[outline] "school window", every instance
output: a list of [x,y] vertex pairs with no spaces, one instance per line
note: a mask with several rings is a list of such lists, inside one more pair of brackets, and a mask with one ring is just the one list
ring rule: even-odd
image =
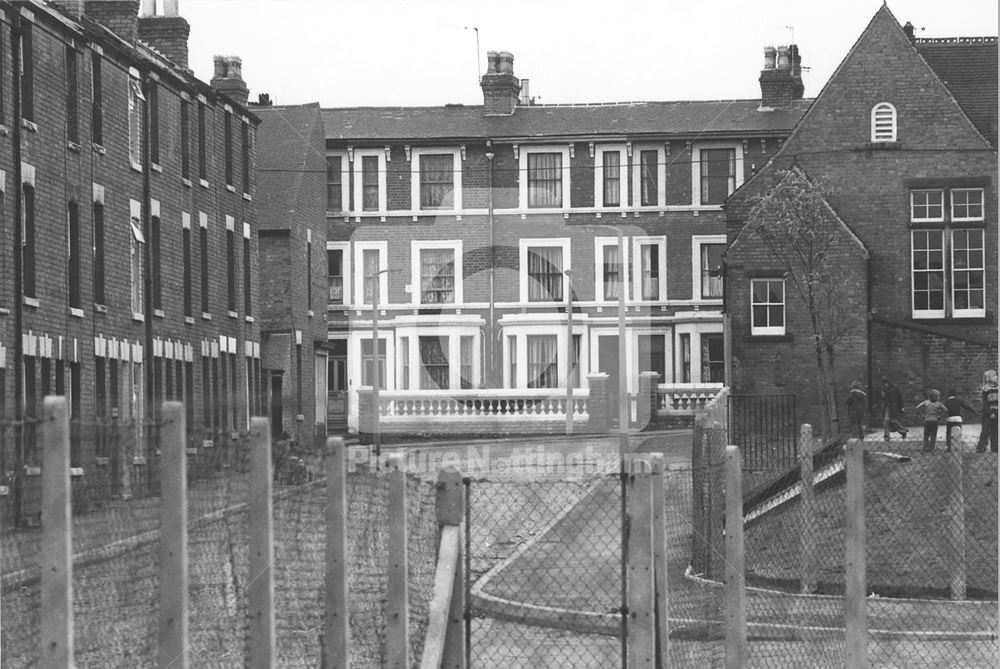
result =
[[666,382],[666,359],[665,336],[661,334],[652,334],[648,335],[638,334],[639,357],[638,368],[639,372],[651,371],[659,374],[657,383]]
[[980,229],[954,229],[951,234],[952,266],[951,276],[953,315],[958,317],[965,316],[985,316],[985,258],[984,231]]
[[658,200],[659,180],[658,150],[641,150],[639,164],[640,172],[640,206],[655,206],[659,204]]
[[233,185],[233,148],[232,125],[232,112],[227,109],[224,114],[224,151],[225,181],[226,185]]
[[252,279],[250,239],[248,235],[244,235],[243,242],[243,282],[244,304],[244,312],[246,316],[252,316],[252,295],[251,291]]
[[151,271],[152,308],[155,310],[162,310],[163,306],[162,295],[162,257],[161,234],[161,224],[160,217],[155,215],[150,217],[150,233]]
[[450,370],[448,352],[449,342],[449,337],[427,336],[420,336],[418,340],[421,373],[420,384],[420,389],[449,389]]
[[528,301],[561,301],[564,295],[563,248],[559,246],[539,246],[527,248]]
[[326,157],[327,179],[327,203],[326,210],[336,212],[345,211],[344,194],[343,157],[339,155],[331,155]]
[[76,202],[69,202],[67,216],[67,281],[69,293],[68,298],[70,308],[81,309],[81,276],[80,239],[79,208]]
[[725,383],[724,335],[720,333],[701,334],[701,361],[702,365],[701,382],[706,383]]
[[250,193],[250,140],[251,142],[249,122],[244,118],[241,123],[241,161],[242,189],[244,193]]
[[226,232],[227,248],[227,309],[231,312],[235,312],[237,307],[236,288],[236,259],[235,236],[234,231],[231,229]]
[[207,180],[207,156],[206,135],[207,131],[206,124],[206,104],[199,100],[198,105],[197,116],[198,126],[197,130],[198,134],[197,140],[198,144],[198,169],[199,179],[203,180]]
[[[366,386],[374,386],[375,381],[374,372],[375,369],[374,364],[372,338],[361,339],[362,367],[362,380],[361,385]],[[378,384],[380,389],[386,389],[386,340],[380,338],[378,344],[378,354],[377,358],[378,376]]]
[[563,154],[559,152],[529,152],[526,157],[527,163],[527,207],[532,208],[559,208],[563,206]]
[[425,248],[419,250],[420,274],[420,303],[425,304],[435,304],[454,303],[456,299],[456,293],[455,250],[448,248]]
[[141,168],[142,160],[142,129],[143,105],[146,99],[142,91],[140,81],[137,76],[130,75],[128,81],[128,117],[129,139],[129,158],[132,165],[137,168]]
[[751,279],[751,335],[785,335],[785,293],[784,278],[764,278],[762,279]]
[[92,105],[91,120],[92,142],[98,145],[103,145],[103,95],[102,72],[102,62],[103,56],[96,51],[91,53],[91,83]]
[[78,87],[78,62],[76,49],[68,43],[65,48],[66,88],[66,126],[67,140],[74,143],[79,143],[79,133],[78,104],[79,100]]
[[665,253],[666,240],[662,237],[655,238],[634,238],[634,247],[633,251],[635,267],[633,289],[639,300],[650,301],[664,299],[666,292]]
[[419,154],[419,182],[420,186],[419,201],[419,209],[456,209],[455,192],[455,156],[451,154]]
[[984,190],[980,188],[957,188],[950,191],[951,199],[951,221],[984,221]]
[[926,190],[910,190],[911,222],[942,222],[944,218],[944,191],[940,189],[930,189]]
[[22,20],[22,33],[20,45],[20,68],[21,118],[30,121],[34,121],[33,88],[34,79],[33,74],[34,69],[33,56],[33,27],[31,23]]
[[154,81],[150,81],[148,86],[149,128],[150,137],[149,141],[150,145],[150,160],[152,164],[160,164],[160,127],[158,93],[158,84]]
[[896,142],[897,134],[896,109],[891,103],[884,102],[875,105],[872,109],[871,114],[871,142]]
[[344,304],[344,249],[328,249],[327,254],[328,276],[328,301],[332,304]]
[[184,317],[193,317],[192,282],[191,231],[189,226],[182,229],[183,299]]
[[143,319],[143,292],[144,288],[143,281],[143,247],[145,240],[141,226],[141,206],[139,202],[132,200],[131,205],[131,215],[130,219],[131,235],[129,235],[130,247],[130,299],[133,318]]
[[526,362],[527,382],[528,388],[555,388],[560,386],[558,371],[558,348],[556,335],[526,335]]
[[700,152],[700,168],[701,180],[700,201],[701,205],[711,205],[720,204],[736,189],[736,150],[731,148],[702,148]]
[[[24,295],[29,298],[36,298],[36,280],[35,262],[36,238],[35,202],[34,179],[29,183],[22,184],[22,287]],[[33,178],[33,169],[31,174]]]
[[182,98],[180,101],[180,137],[181,159],[181,175],[183,179],[190,179],[190,104],[187,99]]
[[105,304],[105,252],[104,209],[103,202],[93,202],[93,255],[94,295],[94,302],[101,305]]

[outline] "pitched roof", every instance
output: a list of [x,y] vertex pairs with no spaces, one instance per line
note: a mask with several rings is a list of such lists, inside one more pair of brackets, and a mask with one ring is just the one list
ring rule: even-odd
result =
[[513,114],[505,116],[485,116],[482,106],[447,105],[442,107],[390,107],[332,108],[323,110],[327,140],[406,140],[534,138],[673,134],[692,136],[703,135],[788,133],[804,112],[811,100],[796,100],[790,108],[761,109],[759,100],[721,100],[717,101],[632,102],[570,105],[538,105],[518,106]]
[[998,144],[998,46],[996,37],[961,37],[953,38],[917,39],[915,43],[917,50],[946,86],[974,125],[995,148]]
[[288,229],[292,217],[298,212],[303,182],[303,176],[324,162],[323,125],[318,102],[295,106],[256,107],[255,111],[262,121],[257,131],[257,208],[259,224],[262,229]]

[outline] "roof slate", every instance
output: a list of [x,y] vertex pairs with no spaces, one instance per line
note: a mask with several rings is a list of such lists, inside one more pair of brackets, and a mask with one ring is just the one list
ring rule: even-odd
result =
[[998,46],[996,37],[981,38],[917,39],[915,45],[918,51],[950,91],[971,121],[994,148],[998,146]]
[[256,107],[255,111],[262,121],[257,131],[257,169],[258,177],[256,202],[260,229],[284,229],[289,227],[292,218],[297,212],[304,174],[316,160],[315,152],[322,156],[324,152],[322,137],[322,119],[318,102],[297,106],[267,107]]
[[714,101],[637,102],[580,105],[540,105],[520,106],[509,116],[485,116],[481,106],[331,108],[323,110],[327,139],[337,141],[394,140],[482,139],[570,137],[673,134],[691,136],[703,135],[788,133],[804,112],[812,100],[797,100],[788,108],[761,110],[759,100],[722,100]]

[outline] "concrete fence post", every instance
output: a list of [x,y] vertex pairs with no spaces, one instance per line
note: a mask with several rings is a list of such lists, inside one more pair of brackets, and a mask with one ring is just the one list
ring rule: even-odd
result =
[[161,445],[160,558],[160,596],[158,666],[162,668],[186,669],[189,665],[188,610],[187,474],[186,420],[183,403],[166,401],[163,406],[163,437]]
[[669,586],[667,574],[666,510],[664,463],[662,454],[652,454],[651,459],[653,477],[652,481],[654,582],[656,603],[656,648],[657,666],[664,669],[670,666],[669,655]]
[[948,562],[951,573],[950,588],[952,600],[966,600],[966,580],[967,576],[965,526],[965,508],[963,472],[963,456],[960,450],[953,450],[947,454],[948,462],[948,470],[950,481],[950,492],[948,504],[949,536],[952,549],[952,559]]
[[962,444],[963,422],[961,416],[948,416],[946,423],[946,447],[949,452],[962,451]]
[[653,505],[652,472],[650,463],[644,459],[634,458],[630,460],[632,466],[627,497],[629,523],[628,528],[627,591],[628,614],[627,623],[627,666],[631,669],[652,669],[655,665],[655,614],[653,542]]
[[588,423],[588,431],[594,433],[608,433],[610,424],[610,417],[607,394],[607,383],[609,377],[607,373],[596,373],[587,375],[589,392],[588,409],[589,416]]
[[43,416],[40,428],[42,459],[42,525],[41,552],[39,556],[40,578],[40,618],[39,622],[40,666],[56,669],[68,669],[74,666],[73,573],[72,565],[69,408],[66,397],[46,396],[43,401]]
[[727,433],[724,426],[715,421],[708,430],[706,442],[707,460],[708,516],[706,527],[708,533],[709,561],[706,577],[714,579],[718,579],[724,575],[725,549],[724,539],[726,506],[728,495],[723,493],[726,489],[726,449]]
[[388,526],[388,573],[386,615],[386,666],[390,669],[409,669],[408,582],[408,556],[406,490],[406,479],[403,456],[399,454],[393,454],[386,459],[388,482],[389,513]]
[[810,594],[815,592],[817,587],[816,522],[815,512],[813,472],[813,462],[814,442],[811,424],[802,424],[800,429],[799,446],[800,480],[801,491],[800,502],[801,575],[801,593]]
[[464,487],[461,473],[456,469],[442,469],[438,476],[436,496],[436,512],[439,529],[438,546],[441,544],[440,532],[446,526],[458,526],[460,536],[458,553],[451,598],[441,667],[445,669],[465,669],[465,624],[464,615],[466,606],[464,585],[465,579],[465,562],[463,554],[464,540],[460,537],[464,526],[465,504]]
[[324,648],[323,669],[332,669],[350,666],[350,647],[348,601],[346,456],[344,441],[341,437],[331,437],[326,440],[326,469],[328,504],[326,511],[326,542]]
[[657,388],[659,376],[658,372],[647,371],[639,373],[638,384],[637,411],[637,428],[641,430],[655,421],[657,417],[658,402]]
[[374,388],[371,386],[361,386],[357,388],[358,408],[358,433],[359,443],[366,445],[373,443],[373,438],[375,425]]
[[249,647],[248,667],[264,669],[275,666],[275,637],[273,529],[273,477],[269,419],[262,417],[252,417],[251,421],[250,440],[250,495],[248,508],[249,560],[248,605],[249,627]]
[[744,543],[742,485],[742,461],[739,446],[727,445],[725,451],[725,517],[726,521],[725,542],[725,669],[742,669],[747,666],[747,640]]
[[867,651],[868,637],[866,614],[866,556],[863,442],[851,439],[847,444],[845,468],[846,472],[846,535],[845,558],[845,616],[846,638],[846,666],[855,669],[868,669]]
[[707,550],[708,550],[706,518],[707,498],[707,471],[705,453],[705,433],[704,428],[705,420],[703,416],[699,415],[695,418],[692,437],[692,465],[691,469],[692,483],[692,553],[691,564],[696,573],[704,574],[708,568]]

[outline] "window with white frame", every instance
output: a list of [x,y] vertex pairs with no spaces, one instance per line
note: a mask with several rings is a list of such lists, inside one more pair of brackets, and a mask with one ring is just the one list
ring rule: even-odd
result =
[[387,209],[386,202],[386,161],[384,149],[355,149],[353,165],[354,175],[354,212],[369,213],[383,212]]
[[528,208],[564,208],[569,206],[568,196],[570,176],[568,147],[521,147],[519,154],[519,166],[521,177],[519,191],[521,206]]
[[914,317],[941,317],[945,316],[944,291],[944,230],[913,230],[912,235],[912,306]]
[[388,301],[387,242],[355,242],[354,260],[355,272],[354,283],[356,287],[355,304],[372,305],[378,288],[378,304],[385,305]]
[[348,210],[350,197],[349,188],[349,176],[348,157],[346,152],[331,152],[326,155],[327,181],[327,199],[326,210],[332,212],[342,212]]
[[665,205],[665,159],[663,146],[649,147],[638,145],[633,148],[633,157],[638,153],[638,160],[634,160],[633,171],[633,206],[649,207]]
[[418,341],[420,360],[420,389],[450,389],[449,336],[419,336]]
[[897,137],[896,109],[893,105],[887,102],[882,102],[875,105],[871,111],[871,142],[895,142]]
[[526,240],[522,239],[520,247],[521,289],[521,301],[526,302],[557,302],[564,299],[567,279],[565,271],[569,269],[569,239],[532,239]]
[[753,278],[751,282],[751,335],[785,335],[785,287],[783,278]]
[[633,295],[637,300],[646,301],[652,301],[666,299],[666,239],[663,235],[658,237],[633,237],[633,277],[634,282]]
[[627,167],[628,163],[626,147],[622,145],[598,145],[595,149],[595,190],[594,201],[596,207],[621,207],[627,205]]
[[911,222],[944,222],[944,189],[918,189],[910,191]]
[[984,221],[984,188],[956,188],[950,190],[951,200],[951,221]]
[[622,285],[627,285],[627,263],[622,261],[621,252],[617,238],[605,237],[595,239],[595,296],[598,301],[618,301]]
[[371,337],[360,339],[362,361],[361,386],[375,386],[375,378],[376,360],[378,373],[378,385],[380,389],[386,389],[386,339],[379,337],[377,356],[373,355],[374,350]]
[[639,372],[653,371],[659,374],[657,383],[666,382],[666,339],[664,334],[660,333],[653,334],[638,334],[638,355],[637,366]]
[[951,276],[953,315],[957,317],[976,317],[985,315],[985,250],[983,229],[954,229],[951,236],[951,253],[952,267]]
[[701,345],[701,383],[725,383],[725,356],[724,333],[700,333]]
[[411,162],[412,169],[411,178],[412,189],[411,194],[413,210],[453,210],[460,209],[462,205],[461,194],[461,158],[459,149],[416,149],[412,149]]
[[462,303],[462,241],[454,241],[436,241],[432,242],[416,241],[412,242],[412,279],[414,304],[447,304]]
[[348,243],[327,242],[327,251],[328,299],[329,304],[350,304],[350,277],[348,255]]
[[128,84],[129,159],[133,166],[141,168],[142,158],[142,149],[143,107],[145,100],[140,81],[138,71],[130,70]]
[[723,284],[722,261],[727,245],[726,235],[693,235],[692,239],[693,299],[723,299]]
[[558,337],[554,335],[526,335],[526,362],[527,384],[528,388],[555,388],[560,387],[558,369]]
[[461,336],[459,339],[459,358],[460,388],[465,389],[471,389],[474,385],[474,346],[475,338],[471,336]]
[[400,378],[399,389],[404,390],[410,389],[410,374],[409,347],[410,337],[401,337],[399,340],[399,347],[398,352],[400,363]]
[[130,241],[130,298],[133,317],[139,319],[143,319],[144,295],[143,264],[144,247],[145,241],[142,229],[141,216],[141,205],[138,201],[130,200],[130,226],[131,230]]
[[742,144],[738,142],[707,142],[696,144],[692,147],[692,188],[694,205],[720,205],[743,183],[743,159]]

